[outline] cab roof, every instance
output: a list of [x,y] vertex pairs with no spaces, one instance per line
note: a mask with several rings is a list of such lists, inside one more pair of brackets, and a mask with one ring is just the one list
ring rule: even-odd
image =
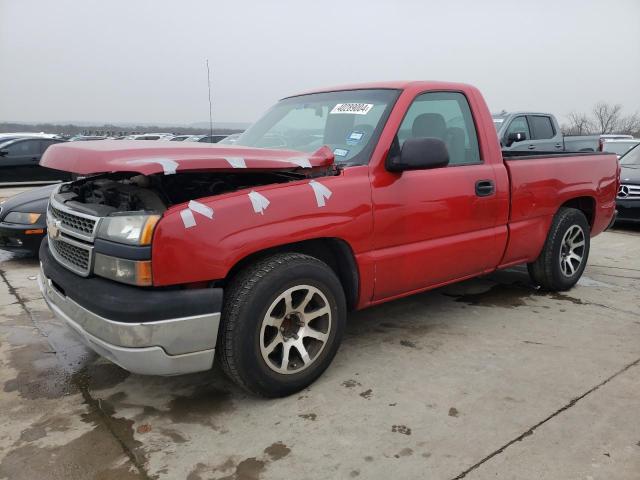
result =
[[471,85],[462,83],[437,81],[424,81],[400,80],[398,81],[390,81],[350,84],[327,87],[306,91],[293,95],[288,96],[283,98],[289,98],[297,96],[318,93],[323,93],[336,91],[353,90],[378,89],[409,90],[435,90],[439,89],[456,90],[468,90],[474,88]]

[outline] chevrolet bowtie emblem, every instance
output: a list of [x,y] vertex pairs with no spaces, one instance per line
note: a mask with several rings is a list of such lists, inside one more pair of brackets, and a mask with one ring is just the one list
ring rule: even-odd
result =
[[48,232],[50,237],[54,239],[58,238],[60,234],[60,229],[62,222],[59,220],[53,220],[49,222],[48,223]]

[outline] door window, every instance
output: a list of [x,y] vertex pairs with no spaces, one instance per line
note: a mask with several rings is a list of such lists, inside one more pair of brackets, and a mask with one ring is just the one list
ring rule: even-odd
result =
[[505,141],[511,133],[525,133],[525,139],[527,140],[531,139],[531,136],[527,120],[525,116],[519,116],[514,118],[511,123],[505,135]]
[[455,92],[432,92],[419,95],[411,105],[401,125],[397,135],[398,146],[401,147],[407,138],[414,138],[427,137],[440,139],[446,143],[451,165],[470,164],[481,163],[476,130],[467,99],[463,94]]
[[9,151],[9,156],[24,156],[31,155],[35,156],[40,154],[39,149],[39,145],[38,140],[22,140],[14,143],[4,148]]
[[555,136],[555,132],[550,118],[546,116],[541,116],[530,116],[529,119],[533,132],[533,139],[539,140],[546,139],[550,139]]

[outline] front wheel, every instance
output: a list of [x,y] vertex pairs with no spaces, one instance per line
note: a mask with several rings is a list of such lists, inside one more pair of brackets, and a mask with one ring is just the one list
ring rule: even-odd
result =
[[217,351],[223,369],[230,378],[250,392],[267,397],[286,396],[305,388],[318,378],[331,362],[337,352],[343,333],[346,314],[346,301],[340,281],[331,268],[316,258],[298,253],[284,253],[265,258],[239,273],[231,283],[226,293]]
[[561,208],[555,216],[546,241],[540,256],[532,263],[528,263],[528,270],[532,280],[546,290],[555,291],[567,290],[574,286],[582,275],[586,266],[590,248],[590,226],[584,214],[579,210],[572,208]]

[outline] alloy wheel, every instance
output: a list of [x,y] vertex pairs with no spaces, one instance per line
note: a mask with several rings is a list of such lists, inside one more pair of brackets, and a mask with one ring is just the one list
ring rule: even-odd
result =
[[260,334],[260,350],[263,359],[271,370],[281,374],[295,374],[309,367],[317,360],[327,344],[332,326],[332,316],[330,304],[324,293],[316,287],[308,285],[300,285],[288,289],[281,293],[270,305],[262,322]]

